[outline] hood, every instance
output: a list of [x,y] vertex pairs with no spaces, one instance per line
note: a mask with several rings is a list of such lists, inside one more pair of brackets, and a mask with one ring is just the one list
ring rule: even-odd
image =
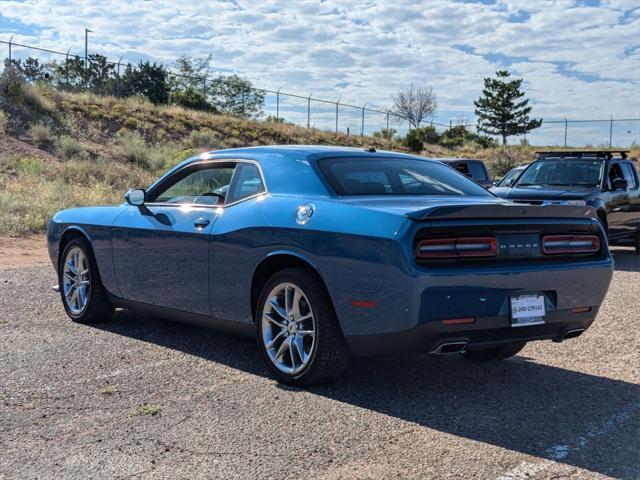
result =
[[565,186],[543,186],[517,187],[511,188],[505,187],[492,189],[492,193],[506,199],[520,200],[523,199],[546,200],[555,200],[559,199],[568,200],[579,200],[584,199],[596,191],[595,187]]

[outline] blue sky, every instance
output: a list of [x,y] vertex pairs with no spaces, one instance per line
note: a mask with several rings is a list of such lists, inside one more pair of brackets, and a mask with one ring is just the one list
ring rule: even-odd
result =
[[[15,41],[75,53],[83,53],[85,27],[91,28],[90,49],[114,59],[136,60],[147,57],[169,63],[183,53],[195,56],[212,55],[213,72],[234,72],[251,79],[256,86],[335,100],[340,97],[346,103],[388,108],[393,92],[411,83],[432,85],[441,105],[435,119],[444,123],[458,119],[473,121],[473,101],[482,92],[482,78],[504,67],[525,79],[525,88],[534,106],[534,115],[545,119],[640,118],[640,3],[636,0],[525,0],[349,2],[328,0],[320,2],[250,1],[141,1],[103,0],[97,3],[80,0],[0,0],[0,40],[8,41],[12,34]],[[314,104],[313,125],[324,127],[331,120],[332,110]],[[616,126],[616,130],[639,139],[639,122]],[[303,106],[291,101],[291,119],[306,124]],[[344,125],[359,129],[358,112],[345,112]],[[597,133],[600,144],[603,125],[585,125],[580,131]],[[7,45],[0,45],[0,57],[6,57]],[[14,55],[25,56],[29,53],[15,48]],[[556,138],[550,124],[548,132]]]

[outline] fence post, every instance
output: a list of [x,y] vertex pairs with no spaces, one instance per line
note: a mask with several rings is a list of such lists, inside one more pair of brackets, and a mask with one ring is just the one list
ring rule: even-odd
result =
[[386,125],[387,135],[389,131],[389,113],[387,110],[386,117]]
[[13,35],[12,35],[9,41],[9,63],[11,66],[12,60],[12,43]]
[[279,99],[281,87],[277,90],[276,95],[276,121],[279,122]]
[[307,99],[308,100],[307,111],[307,128],[310,128],[310,102],[312,94],[311,92]]
[[568,121],[565,117],[565,123],[564,140],[564,147],[567,147],[567,137],[568,125]]
[[362,115],[361,132],[361,136],[364,136],[364,127],[365,115],[365,111],[366,103],[365,103],[362,108]]
[[335,132],[338,133],[338,126],[339,106],[340,99],[338,99],[338,100],[336,103],[336,109],[335,128]]
[[609,141],[609,148],[612,148],[612,142],[613,124],[613,118],[611,115],[610,124]]

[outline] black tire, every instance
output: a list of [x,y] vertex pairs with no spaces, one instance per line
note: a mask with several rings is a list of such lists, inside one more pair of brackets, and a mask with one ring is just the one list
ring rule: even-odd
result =
[[636,231],[635,240],[635,253],[638,255],[640,255],[640,229],[637,233]]
[[[74,322],[83,323],[93,323],[103,321],[110,319],[114,311],[114,307],[110,301],[102,284],[97,264],[94,257],[92,249],[86,239],[77,237],[70,240],[64,249],[60,258],[58,273],[58,277],[61,297],[63,305],[67,314]],[[81,312],[74,312],[68,303],[65,295],[64,280],[64,264],[68,254],[73,248],[78,248],[81,250],[88,262],[88,275],[89,284],[87,290],[87,299],[86,304]]]
[[[331,301],[321,280],[311,272],[297,268],[291,268],[282,270],[274,274],[266,283],[262,289],[258,299],[255,322],[258,348],[263,359],[280,382],[290,385],[303,386],[325,382],[338,377],[347,367],[351,357],[351,353],[344,339]],[[308,355],[309,361],[302,370],[294,374],[290,374],[282,371],[276,366],[269,356],[263,335],[262,324],[265,304],[271,291],[282,284],[291,284],[300,289],[309,302],[309,308],[313,315],[315,332],[314,342]]]
[[474,349],[465,349],[461,355],[470,360],[477,361],[483,361],[502,360],[513,356],[520,352],[525,347],[527,342],[516,342],[493,347]]

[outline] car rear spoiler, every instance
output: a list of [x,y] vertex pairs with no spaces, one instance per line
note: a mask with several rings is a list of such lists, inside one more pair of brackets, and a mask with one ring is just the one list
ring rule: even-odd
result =
[[422,209],[405,213],[408,217],[418,221],[451,219],[455,220],[462,219],[504,219],[539,218],[576,219],[597,218],[596,211],[592,207],[586,206],[547,205],[541,206],[517,204],[482,204],[478,205],[461,205],[439,206]]

